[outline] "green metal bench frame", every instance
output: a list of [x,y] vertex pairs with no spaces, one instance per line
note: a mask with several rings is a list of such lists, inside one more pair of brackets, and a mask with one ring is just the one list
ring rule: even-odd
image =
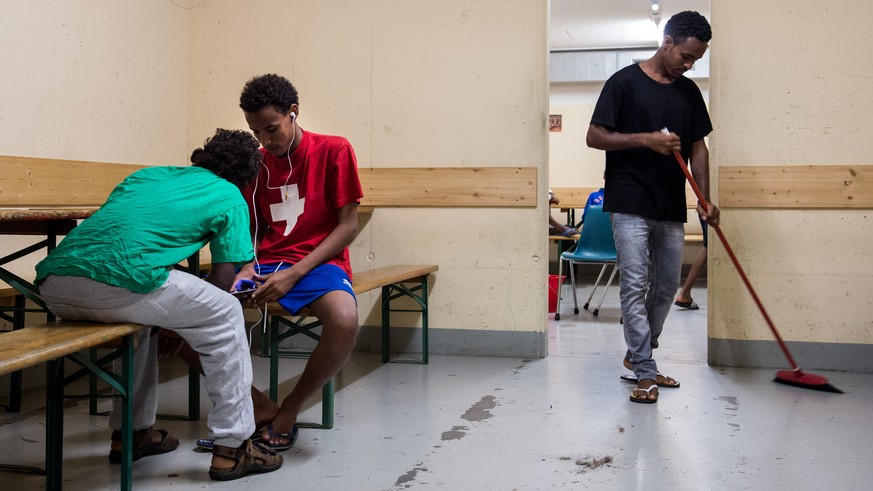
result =
[[[156,418],[171,420],[196,421],[200,420],[200,373],[189,367],[188,374],[188,402],[187,415],[178,415],[158,414]],[[89,399],[89,413],[92,415],[106,415],[107,413],[99,411],[97,407],[98,401],[98,382],[97,377],[92,374],[89,379],[89,390],[92,395]],[[179,266],[176,268],[190,273],[194,271],[200,272],[199,252],[188,258],[188,267],[186,268]],[[93,361],[97,359],[97,348],[90,348],[89,358]]]
[[[45,469],[33,467],[8,464],[0,464],[0,470],[24,471],[46,476],[46,490],[61,490],[63,481],[63,467],[64,399],[85,399],[93,397],[93,394],[75,395],[64,395],[65,388],[83,377],[93,374],[99,377],[112,387],[118,393],[103,395],[99,397],[121,398],[122,462],[120,468],[120,489],[127,491],[132,490],[132,449],[133,431],[131,391],[133,386],[133,344],[132,335],[121,337],[121,347],[112,351],[95,362],[80,352],[69,354],[57,359],[46,362],[46,428]],[[122,361],[122,374],[116,374],[103,368],[119,357]],[[82,367],[67,377],[64,374],[65,359],[74,362]]]
[[[428,364],[428,274],[406,279],[381,287],[381,310],[382,314],[381,335],[382,362]],[[262,354],[270,357],[270,375],[269,398],[278,402],[278,358],[308,358],[310,351],[284,349],[280,347],[280,341],[298,335],[304,335],[316,341],[320,340],[320,334],[314,331],[322,325],[318,320],[309,320],[309,316],[286,317],[277,315],[270,316],[268,338],[264,344],[267,348],[262,350]],[[421,314],[422,324],[422,351],[421,358],[417,360],[401,359],[390,360],[390,331],[391,325],[390,316],[391,312],[415,312]],[[322,414],[320,423],[296,423],[301,427],[331,429],[334,425],[334,401],[335,383],[332,377],[322,388]],[[392,301],[404,297],[413,299],[419,307],[414,309],[391,308]],[[408,283],[416,283],[411,287],[405,286]]]

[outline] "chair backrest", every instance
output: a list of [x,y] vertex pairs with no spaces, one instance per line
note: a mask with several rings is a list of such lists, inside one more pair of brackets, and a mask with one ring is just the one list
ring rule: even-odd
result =
[[617,256],[610,217],[609,213],[603,212],[602,205],[588,205],[586,209],[585,219],[579,239],[574,250],[566,254],[568,259],[579,261],[615,261]]

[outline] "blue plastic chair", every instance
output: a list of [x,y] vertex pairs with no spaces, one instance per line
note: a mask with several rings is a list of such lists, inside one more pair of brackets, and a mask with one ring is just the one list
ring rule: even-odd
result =
[[[602,205],[591,205],[586,207],[584,224],[582,228],[580,237],[572,251],[567,251],[561,254],[559,262],[559,277],[563,275],[563,266],[565,262],[569,265],[574,301],[574,314],[579,313],[576,291],[576,284],[574,264],[602,264],[603,266],[592,290],[583,308],[587,310],[597,288],[609,265],[613,266],[612,270],[598,305],[593,311],[593,315],[597,316],[601,305],[612,282],[617,269],[617,254],[613,236],[610,215],[602,211]],[[559,290],[555,320],[560,320],[561,295]]]

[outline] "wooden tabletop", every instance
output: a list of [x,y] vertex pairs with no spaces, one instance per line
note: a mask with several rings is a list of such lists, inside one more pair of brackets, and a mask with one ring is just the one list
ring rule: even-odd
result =
[[577,234],[569,236],[559,235],[549,235],[549,240],[554,241],[575,241],[579,239],[580,238],[580,234]]
[[30,207],[26,208],[0,208],[0,222],[50,221],[59,220],[75,220],[87,218],[93,214],[98,208],[96,207]]
[[[0,208],[0,222],[41,221],[64,220],[75,220],[84,219],[89,217],[100,207],[93,207],[71,206],[69,207],[47,206],[45,207],[4,207]],[[373,213],[374,208],[371,206],[358,206],[358,213],[369,214]]]

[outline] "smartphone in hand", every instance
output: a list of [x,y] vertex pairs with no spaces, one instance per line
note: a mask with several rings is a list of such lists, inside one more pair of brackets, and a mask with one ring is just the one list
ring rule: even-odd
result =
[[234,289],[229,293],[236,295],[248,294],[256,290],[257,284],[252,281],[244,279],[240,279],[234,287]]

